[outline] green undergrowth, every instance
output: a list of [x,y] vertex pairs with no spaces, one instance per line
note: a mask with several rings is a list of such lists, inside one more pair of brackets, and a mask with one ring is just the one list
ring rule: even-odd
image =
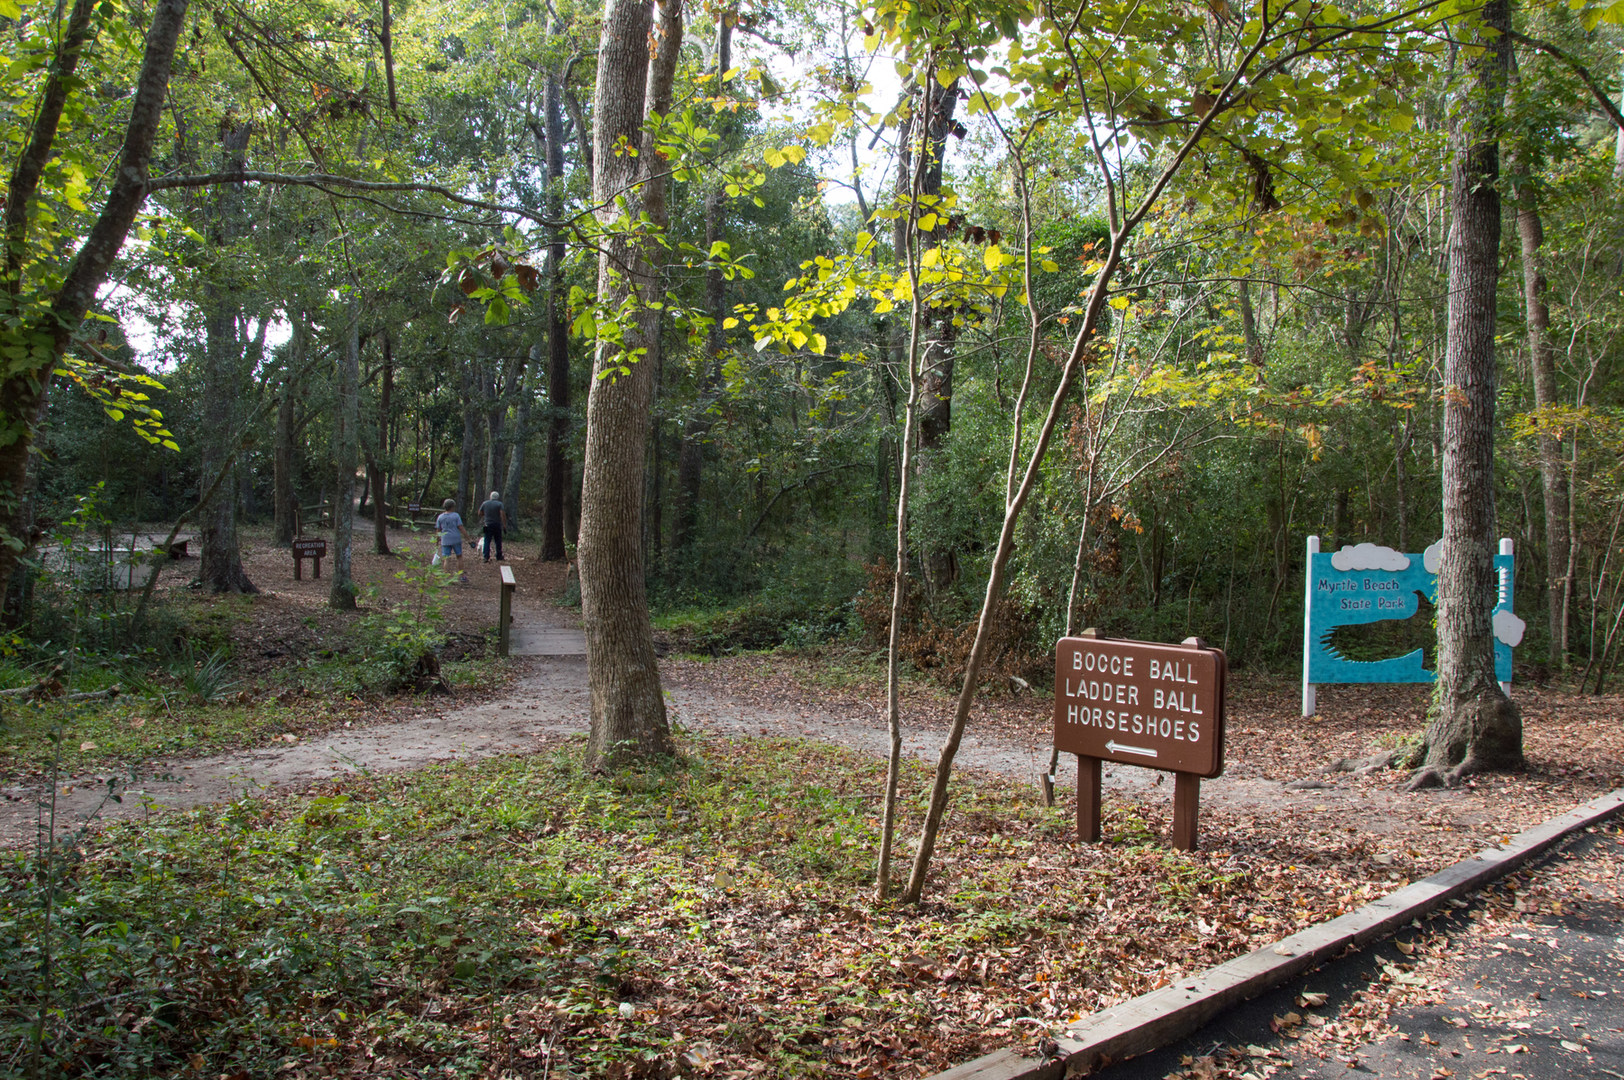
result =
[[65,774],[141,761],[159,756],[206,753],[249,745],[306,727],[296,709],[269,698],[227,703],[164,702],[155,698],[123,697],[112,702],[96,705],[50,701],[6,705],[0,715],[0,774],[45,773],[58,763]]
[[796,595],[766,594],[726,606],[702,603],[663,607],[655,612],[652,623],[674,650],[703,657],[779,648],[806,649],[837,640],[848,633],[850,619],[845,605]]
[[[286,734],[303,733],[342,723],[347,717],[370,722],[377,706],[388,698],[367,697],[369,684],[356,676],[356,662],[340,658],[294,667],[265,685],[239,677],[223,651],[200,656],[187,652],[168,665],[116,662],[83,664],[62,676],[63,697],[0,699],[0,777],[46,773],[59,768],[66,776],[86,770],[121,766],[165,756],[198,755],[257,745]],[[441,673],[453,690],[497,686],[510,671],[504,661],[490,658],[442,664]],[[0,663],[0,688],[31,687],[51,674],[49,665]],[[117,686],[122,692],[107,699],[73,700],[71,694],[101,692]]]
[[[38,1035],[40,1076],[345,1075],[384,1063],[390,1075],[481,1076],[498,1059],[534,1062],[545,1044],[572,1068],[552,1075],[645,1075],[639,1063],[679,1061],[681,1033],[670,1024],[627,1025],[623,1005],[682,978],[660,948],[723,957],[707,944],[741,911],[800,912],[808,950],[846,923],[880,943],[846,960],[847,971],[730,1034],[780,1076],[816,1074],[819,1040],[804,1037],[859,1000],[877,1004],[876,978],[893,976],[906,950],[956,951],[1063,931],[1077,913],[1024,896],[1015,871],[1035,848],[1065,839],[1072,823],[1010,783],[963,787],[949,818],[986,870],[960,876],[922,913],[868,903],[883,766],[839,749],[801,742],[684,737],[684,758],[668,767],[603,776],[582,771],[578,744],[556,753],[351,781],[307,799],[259,800],[110,828],[47,866],[36,856],[6,856],[0,896],[0,1076],[21,1076],[30,1055],[12,1055]],[[923,768],[909,766],[905,812],[917,821],[928,782]],[[892,996],[890,1009],[919,1008],[923,1031],[934,1028],[927,1004]],[[945,860],[965,855],[955,839],[941,849]]]

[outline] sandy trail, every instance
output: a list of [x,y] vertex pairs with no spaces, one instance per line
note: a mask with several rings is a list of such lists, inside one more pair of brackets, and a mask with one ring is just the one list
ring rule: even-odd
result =
[[[336,730],[292,743],[278,741],[232,753],[151,762],[133,774],[104,772],[65,779],[57,789],[54,811],[58,834],[83,827],[87,822],[149,815],[165,809],[221,803],[267,789],[299,789],[347,775],[416,769],[435,762],[475,761],[500,755],[532,753],[587,731],[589,702],[584,640],[576,613],[522,592],[515,599],[514,655],[523,657],[524,671],[503,696],[465,707],[448,698],[440,709],[399,722]],[[839,744],[881,758],[887,753],[887,734],[875,718],[805,700],[769,706],[708,690],[670,689],[671,720],[692,729],[746,736],[791,736]],[[1325,787],[1293,792],[1274,780],[1227,776],[1202,783],[1203,806],[1311,808],[1321,811],[1357,813],[1364,828],[1373,833],[1398,833],[1415,827],[1414,806],[1398,793],[1327,780]],[[967,731],[956,765],[1035,783],[1049,753],[1046,739],[1021,739]],[[19,785],[0,790],[0,848],[33,843],[52,810],[48,787]],[[1149,792],[1149,798],[1172,797],[1165,773],[1107,765],[1105,788]],[[905,733],[904,754],[933,764],[943,742],[941,730],[913,728]],[[1075,790],[1076,760],[1063,756],[1055,786],[1061,794]],[[1477,815],[1461,805],[1460,824],[1469,825]],[[107,799],[110,781],[117,782],[122,801]],[[1451,800],[1455,793],[1435,793],[1433,799]]]

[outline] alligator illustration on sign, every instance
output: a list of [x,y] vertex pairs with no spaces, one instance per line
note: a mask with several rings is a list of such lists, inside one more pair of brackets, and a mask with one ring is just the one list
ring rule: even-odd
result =
[[[1401,655],[1375,660],[1350,659],[1345,650],[1367,653],[1394,632],[1374,624],[1416,618],[1419,611],[1429,624],[1436,599],[1436,574],[1441,547],[1437,542],[1419,554],[1405,554],[1377,544],[1348,545],[1331,554],[1318,552],[1318,537],[1310,537],[1305,615],[1304,653],[1305,715],[1312,714],[1312,685],[1323,683],[1424,683],[1433,681],[1436,673],[1425,665],[1430,651],[1418,647]],[[1494,558],[1499,587],[1493,616],[1497,680],[1506,685],[1511,681],[1511,649],[1521,642],[1525,625],[1512,609],[1514,562],[1509,541],[1501,541],[1501,553]]]

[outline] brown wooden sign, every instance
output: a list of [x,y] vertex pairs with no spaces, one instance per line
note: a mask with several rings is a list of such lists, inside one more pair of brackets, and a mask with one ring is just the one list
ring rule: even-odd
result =
[[1122,763],[1213,778],[1221,774],[1223,763],[1223,710],[1226,663],[1221,650],[1103,638],[1062,638],[1056,647],[1055,744],[1060,751]]
[[1199,780],[1219,776],[1223,766],[1224,696],[1227,665],[1222,651],[1208,648],[1195,637],[1178,646],[1103,638],[1090,630],[1080,637],[1062,639],[1056,644],[1055,749],[1078,755],[1078,837],[1083,842],[1098,842],[1101,834],[1101,768],[1103,760],[1175,772],[1173,846],[1187,851],[1197,847]]
[[321,579],[321,560],[327,555],[327,543],[323,537],[313,539],[297,539],[292,542],[292,552],[295,562],[295,580],[303,580],[302,570],[304,561],[307,557],[313,560],[314,569],[313,578]]

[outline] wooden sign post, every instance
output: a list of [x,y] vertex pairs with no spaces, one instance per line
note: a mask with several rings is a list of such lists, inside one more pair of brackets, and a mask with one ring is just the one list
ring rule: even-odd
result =
[[1170,771],[1175,774],[1173,846],[1182,850],[1196,849],[1200,779],[1220,776],[1223,764],[1225,657],[1223,651],[1209,648],[1197,637],[1175,646],[1104,638],[1092,629],[1075,638],[1063,638],[1057,643],[1054,717],[1056,750],[1078,755],[1078,841],[1098,842],[1101,835],[1101,775],[1103,761]]
[[308,558],[312,559],[314,569],[313,576],[316,580],[321,578],[321,559],[327,555],[327,544],[323,537],[313,539],[297,539],[292,542],[292,552],[295,563],[295,580],[303,580],[302,569],[304,560]]

